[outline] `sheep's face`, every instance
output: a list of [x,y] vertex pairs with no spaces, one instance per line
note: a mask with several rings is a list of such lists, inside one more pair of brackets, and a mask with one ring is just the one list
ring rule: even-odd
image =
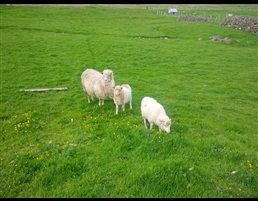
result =
[[110,82],[111,82],[111,81],[113,78],[113,72],[110,70],[105,70],[101,73],[103,74],[103,79],[105,83]]
[[170,133],[171,119],[170,118],[166,118],[164,119],[160,119],[160,126],[159,127],[163,130],[168,133]]
[[122,88],[121,86],[115,86],[114,91],[114,95],[119,96],[120,96],[120,95]]

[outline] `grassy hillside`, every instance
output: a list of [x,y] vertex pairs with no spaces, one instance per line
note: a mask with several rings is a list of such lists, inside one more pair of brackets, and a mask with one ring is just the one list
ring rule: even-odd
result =
[[[2,135],[0,160],[2,181],[0,185],[0,197],[5,198],[16,197],[146,197],[212,197],[216,198],[221,197],[257,197],[258,179],[258,144],[257,43],[257,35],[211,23],[178,21],[176,17],[167,17],[146,9],[99,7],[84,6],[78,7],[59,7],[7,6],[3,4],[0,9],[1,15],[1,103],[0,114]],[[133,110],[127,104],[124,113],[119,107],[119,113],[115,115],[115,105],[112,99],[106,99],[104,106],[98,106],[98,98],[89,104],[82,88],[80,77],[82,72],[88,68],[93,68],[97,70],[112,69],[117,86],[128,82],[132,88],[133,98]],[[144,127],[140,109],[140,102],[144,96],[153,97],[164,106],[168,116],[172,118],[171,133],[158,132],[157,126],[150,130]],[[43,88],[68,87],[63,91],[25,92],[19,89]],[[230,44],[223,42],[211,42],[209,37],[218,35],[233,40]]]

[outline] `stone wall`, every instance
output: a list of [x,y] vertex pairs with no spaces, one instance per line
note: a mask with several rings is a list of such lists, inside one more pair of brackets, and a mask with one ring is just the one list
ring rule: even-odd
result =
[[214,23],[212,19],[211,21],[211,19],[207,17],[203,17],[196,15],[182,15],[177,19],[180,21],[192,21],[205,22]]
[[[233,16],[229,17],[226,17],[222,23],[221,25],[224,26],[246,31],[250,32],[254,34],[258,35],[258,18],[255,18],[247,16]],[[177,19],[180,21],[191,21],[206,22],[213,23],[215,22],[211,19],[207,17],[201,17],[197,15],[182,15]]]
[[252,33],[258,35],[258,18],[254,18],[246,16],[231,16],[233,17],[228,17],[223,21],[221,25],[223,26],[230,27],[241,30],[247,31]]

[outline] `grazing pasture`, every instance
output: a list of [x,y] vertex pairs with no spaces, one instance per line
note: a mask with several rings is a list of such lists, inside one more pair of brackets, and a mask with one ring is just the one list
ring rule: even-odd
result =
[[[155,197],[166,198],[170,197],[249,198],[258,197],[258,115],[257,35],[244,31],[221,26],[216,23],[178,21],[176,17],[158,15],[150,9],[134,8],[118,8],[99,6],[25,6],[0,4],[1,20],[1,106],[0,110],[1,134],[0,160],[1,168],[0,198],[39,197],[70,197],[101,198],[106,197],[119,198],[124,197],[151,198]],[[133,90],[133,108],[116,114],[114,100],[107,98],[104,105],[99,106],[97,97],[89,103],[81,85],[81,74],[87,67],[102,71],[109,68],[113,71],[116,84],[129,83]],[[166,108],[166,114],[173,119],[169,134],[164,132],[160,133],[156,125],[151,129],[145,129],[140,109],[141,99],[146,96],[153,97]],[[210,37],[219,36],[230,39],[231,43],[221,42],[211,42]],[[253,16],[252,10],[231,10],[234,15],[243,14]],[[67,90],[25,91],[27,89],[41,89],[63,88]],[[202,9],[206,16],[217,11]],[[230,5],[217,4],[221,8],[226,8]]]

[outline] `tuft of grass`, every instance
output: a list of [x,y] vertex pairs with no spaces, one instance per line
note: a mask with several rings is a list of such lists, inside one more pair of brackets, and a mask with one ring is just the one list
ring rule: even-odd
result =
[[[124,197],[175,198],[201,197],[248,198],[257,197],[258,150],[257,95],[257,35],[247,32],[233,29],[216,24],[178,21],[176,17],[158,15],[151,10],[136,8],[117,8],[97,6],[8,6],[1,4],[1,17],[1,106],[0,110],[1,130],[1,153],[0,157],[2,181],[0,185],[0,198],[21,197],[74,197],[97,198],[108,197],[119,198]],[[112,99],[108,98],[103,106],[98,106],[98,98],[89,104],[82,88],[80,79],[81,73],[87,68],[93,68],[97,70],[113,69],[116,85],[127,83],[132,87],[133,109],[126,105],[124,112],[115,113],[115,105]],[[140,102],[144,96],[151,96],[163,105],[168,115],[172,120],[171,133],[158,132],[158,127],[154,126],[152,130],[145,128],[141,117]],[[68,87],[66,91],[20,92],[21,88]],[[209,41],[210,37],[216,35],[230,38],[234,41],[229,44]],[[201,11],[208,15],[213,15],[222,11],[206,10]],[[243,11],[235,9],[234,14],[243,14]],[[244,14],[253,16],[247,9]],[[227,10],[229,5],[219,5]]]

